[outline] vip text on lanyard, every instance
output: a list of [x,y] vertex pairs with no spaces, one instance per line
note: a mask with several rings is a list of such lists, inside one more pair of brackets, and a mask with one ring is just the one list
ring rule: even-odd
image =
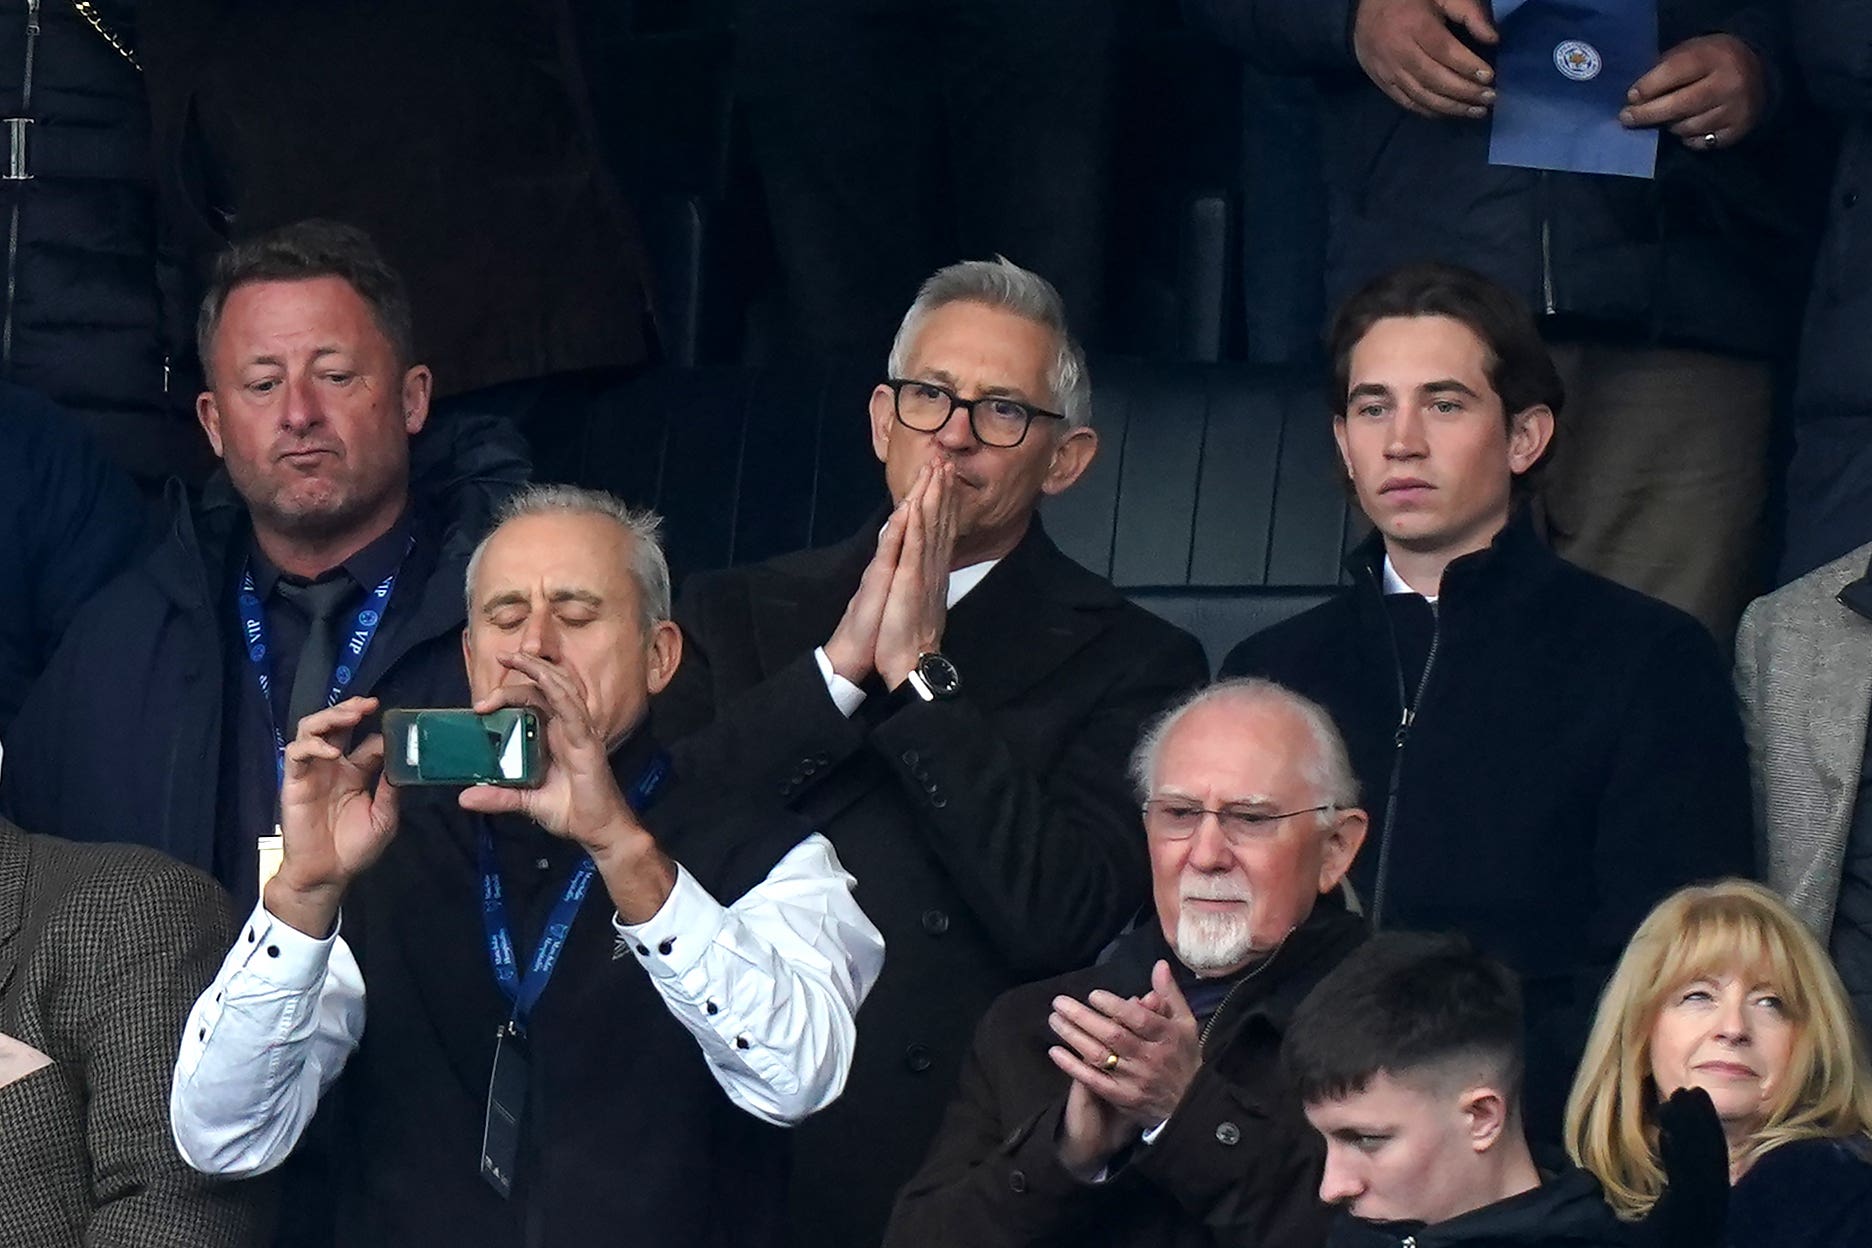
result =
[[[271,696],[272,674],[264,612],[250,563],[243,570],[237,604],[247,656],[254,671],[275,742],[276,786],[283,785],[286,739],[273,711]],[[325,702],[327,707],[337,704],[353,680],[377,632],[400,570],[400,562],[366,597],[353,619],[337,659]]]
[[[484,822],[479,836],[478,854],[482,878],[482,910],[490,960],[497,983],[514,1008],[504,1032],[515,1037],[524,1033],[528,1019],[548,983],[596,870],[590,855],[581,855],[562,895],[549,914],[524,980],[519,977],[516,956],[505,911],[503,890],[490,827]],[[630,807],[640,815],[653,803],[671,769],[668,755],[660,752],[651,759],[625,796]]]

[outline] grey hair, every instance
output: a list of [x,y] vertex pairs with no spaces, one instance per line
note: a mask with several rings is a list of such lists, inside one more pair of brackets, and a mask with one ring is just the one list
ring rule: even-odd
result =
[[935,309],[957,302],[975,302],[1012,313],[1053,331],[1058,346],[1046,376],[1052,399],[1066,419],[1067,427],[1082,427],[1091,423],[1091,385],[1084,352],[1069,330],[1064,304],[1056,288],[1048,280],[997,255],[993,260],[962,261],[939,270],[924,282],[895,335],[887,364],[889,377],[906,378],[912,344],[924,318]]
[[1330,825],[1336,813],[1358,806],[1359,785],[1341,734],[1323,706],[1273,681],[1252,677],[1223,680],[1196,692],[1170,707],[1144,730],[1130,760],[1129,771],[1140,801],[1148,799],[1155,783],[1157,766],[1163,745],[1182,719],[1197,709],[1221,703],[1243,710],[1277,707],[1291,712],[1304,724],[1311,746],[1303,771],[1305,783],[1330,809],[1320,812],[1318,822],[1322,828]]
[[637,586],[642,621],[646,634],[657,624],[671,618],[671,576],[659,535],[663,519],[653,511],[634,508],[607,492],[563,484],[532,484],[511,495],[497,511],[492,527],[476,546],[468,561],[464,588],[467,610],[472,616],[474,587],[483,554],[495,534],[509,522],[529,516],[556,514],[601,516],[614,522],[631,538],[628,570]]

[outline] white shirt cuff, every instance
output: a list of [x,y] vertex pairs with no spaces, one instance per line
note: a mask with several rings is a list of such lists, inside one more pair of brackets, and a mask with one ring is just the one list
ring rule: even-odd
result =
[[1142,1143],[1147,1146],[1155,1143],[1156,1139],[1162,1134],[1169,1124],[1169,1118],[1150,1128],[1142,1133]]
[[642,924],[625,924],[614,910],[613,925],[619,940],[626,944],[654,978],[682,980],[702,959],[724,923],[727,910],[678,863],[676,883],[658,911]]
[[253,978],[271,987],[295,991],[315,990],[323,982],[341,927],[341,919],[334,923],[332,934],[322,940],[310,937],[268,912],[263,901],[257,903],[236,939],[235,954],[228,961]]
[[849,718],[856,712],[866,699],[866,693],[857,685],[835,672],[823,646],[814,649],[814,657],[828,692],[834,704],[844,717]]

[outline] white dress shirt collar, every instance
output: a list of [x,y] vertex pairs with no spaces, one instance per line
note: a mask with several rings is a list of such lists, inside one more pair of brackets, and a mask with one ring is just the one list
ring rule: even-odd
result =
[[1414,589],[1398,574],[1388,553],[1384,558],[1382,571],[1383,581],[1383,590],[1386,595],[1401,594],[1417,594],[1434,607],[1438,601],[1437,596],[1422,594]]

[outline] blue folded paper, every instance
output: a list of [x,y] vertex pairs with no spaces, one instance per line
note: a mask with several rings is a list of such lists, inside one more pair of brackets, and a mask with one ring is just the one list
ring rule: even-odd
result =
[[1656,129],[1629,130],[1617,120],[1631,85],[1654,67],[1658,59],[1656,0],[1493,0],[1494,18],[1499,37],[1489,160],[1490,164],[1649,178],[1654,176],[1658,137]]

